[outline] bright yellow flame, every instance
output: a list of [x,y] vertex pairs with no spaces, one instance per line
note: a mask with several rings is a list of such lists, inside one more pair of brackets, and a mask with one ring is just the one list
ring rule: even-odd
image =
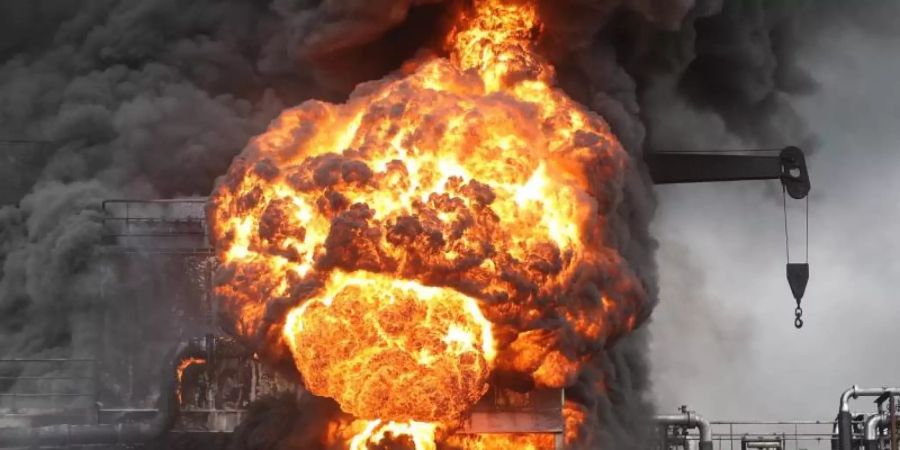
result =
[[495,353],[491,324],[480,311],[477,301],[450,289],[426,286],[419,283],[366,272],[345,273],[335,271],[320,295],[289,312],[282,334],[293,353],[297,366],[304,375],[307,388],[314,394],[335,398],[344,410],[358,417],[376,417],[401,423],[408,419],[420,421],[459,420],[471,403],[478,400],[487,388],[486,382]]
[[364,430],[351,439],[349,450],[367,450],[369,444],[380,444],[389,434],[395,438],[408,437],[414,445],[415,450],[436,450],[435,437],[437,428],[435,424],[418,422],[407,422],[403,423],[389,422],[384,423],[380,420],[368,421]]

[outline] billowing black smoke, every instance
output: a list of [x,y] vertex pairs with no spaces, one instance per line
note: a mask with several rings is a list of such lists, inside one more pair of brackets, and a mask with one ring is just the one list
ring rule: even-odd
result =
[[[341,99],[355,83],[385,75],[423,47],[439,52],[448,10],[461,6],[448,0],[33,0],[28,2],[0,0],[0,139],[22,141],[0,144],[0,356],[83,356],[96,350],[92,313],[106,306],[97,300],[97,286],[102,275],[95,248],[101,237],[99,201],[113,197],[146,198],[208,194],[216,177],[224,173],[234,155],[284,107],[309,98]],[[811,30],[799,23],[811,4],[754,0],[542,0],[541,7],[546,26],[541,46],[557,67],[559,83],[576,99],[604,116],[637,162],[642,152],[657,150],[810,144],[812,137],[790,105],[790,95],[807,92],[816,85],[791,58],[795,43]],[[650,412],[645,326],[606,349],[569,395],[590,410],[588,448],[640,448]],[[630,169],[625,198],[615,215],[616,244],[656,300],[655,242],[647,230],[655,205],[649,180],[638,163]],[[266,408],[241,429],[245,436],[255,426],[266,427]],[[300,409],[285,408],[290,414],[303,415]],[[247,442],[242,448],[264,448]]]

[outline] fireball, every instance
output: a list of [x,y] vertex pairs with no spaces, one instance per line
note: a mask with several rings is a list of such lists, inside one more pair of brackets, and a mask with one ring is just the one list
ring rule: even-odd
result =
[[220,182],[210,202],[210,227],[221,262],[217,291],[236,318],[236,331],[277,346],[285,342],[309,391],[335,399],[343,410],[362,420],[361,431],[346,446],[358,450],[391,434],[409,434],[418,449],[432,448],[436,431],[451,429],[486,390],[491,372],[517,376],[539,387],[564,387],[574,381],[580,366],[612,336],[630,330],[645,298],[640,282],[626,268],[610,237],[606,218],[617,204],[628,157],[602,118],[579,105],[553,86],[554,70],[534,49],[541,27],[534,3],[498,0],[474,0],[447,38],[448,57],[420,57],[387,79],[361,84],[343,105],[312,100],[282,113],[267,132],[253,139]]
[[476,301],[451,289],[427,287],[414,282],[361,273],[351,275],[339,274],[323,296],[310,300],[289,314],[284,332],[307,388],[314,393],[336,399],[345,411],[357,417],[378,418],[383,420],[431,422],[457,420],[485,393],[490,361],[494,351],[490,325],[481,313]]

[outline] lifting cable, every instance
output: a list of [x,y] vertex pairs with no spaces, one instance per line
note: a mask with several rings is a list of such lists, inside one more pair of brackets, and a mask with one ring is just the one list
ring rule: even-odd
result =
[[805,291],[809,276],[809,196],[804,197],[805,202],[804,206],[805,212],[805,253],[803,263],[792,263],[789,242],[789,232],[786,188],[782,184],[785,241],[787,276],[792,292],[796,301],[795,318],[794,324],[797,329],[803,328],[804,323],[802,319],[803,311],[801,304],[801,300]]

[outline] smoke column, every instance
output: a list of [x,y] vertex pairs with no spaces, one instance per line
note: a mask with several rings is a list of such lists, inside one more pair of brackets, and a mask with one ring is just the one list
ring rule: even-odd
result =
[[[341,101],[358,82],[382,77],[423,48],[432,48],[452,3],[435,0],[324,1],[282,0],[229,1],[119,0],[77,1],[0,1],[0,139],[37,141],[38,145],[0,144],[0,356],[81,356],[90,352],[95,333],[88,318],[99,307],[95,290],[101,276],[95,248],[101,237],[99,202],[110,197],[147,198],[208,194],[215,178],[225,172],[233,156],[283,108],[313,97]],[[603,116],[636,161],[645,150],[814,143],[786,96],[810,91],[816,83],[792,62],[797,18],[806,12],[804,2],[652,0],[544,0],[539,6],[546,28],[542,49],[559,70],[559,83],[574,98]],[[597,444],[612,448],[640,448],[643,425],[650,412],[645,326],[606,349],[571,394],[587,406]],[[635,167],[627,176],[625,196],[614,217],[615,242],[655,303],[657,295],[654,241],[648,230],[655,204],[647,176]],[[829,5],[823,15],[842,9]]]

